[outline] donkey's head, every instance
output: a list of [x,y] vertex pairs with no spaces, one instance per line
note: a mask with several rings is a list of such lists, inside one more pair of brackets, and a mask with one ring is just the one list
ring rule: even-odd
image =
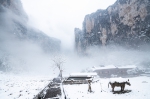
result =
[[129,78],[127,82],[126,80],[126,84],[130,86],[131,86],[130,81],[129,83]]

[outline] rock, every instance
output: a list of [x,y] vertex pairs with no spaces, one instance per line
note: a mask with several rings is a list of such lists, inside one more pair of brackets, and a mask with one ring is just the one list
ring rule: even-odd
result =
[[[50,37],[41,31],[32,27],[27,24],[28,18],[28,17],[24,10],[22,6],[21,0],[0,0],[0,70],[7,72],[11,71],[14,69],[21,68],[24,66],[25,66],[30,57],[28,57],[28,59],[23,59],[23,55],[22,54],[26,55],[27,54],[34,53],[33,50],[37,54],[41,53],[41,52],[52,55],[53,53],[57,53],[60,51],[60,47],[61,41],[58,39],[51,37]],[[39,56],[40,59],[41,58],[43,56]],[[27,50],[28,48],[32,50]],[[37,52],[34,50],[38,50],[38,52]],[[20,55],[20,57],[16,56],[19,55]],[[11,61],[11,60],[13,60],[12,64]],[[26,69],[22,69],[23,71]],[[18,53],[19,51],[20,53],[20,54]]]
[[104,46],[113,44],[126,47],[129,48],[139,48],[143,46],[141,45],[149,45],[150,43],[150,1],[148,0],[118,0],[111,6],[110,6],[105,10],[98,10],[95,12],[91,14],[85,16],[83,23],[83,29],[81,30],[77,28],[75,28],[75,47],[77,52],[85,52],[87,48],[89,48],[91,46]]
[[[5,37],[9,36],[19,40],[20,41],[29,41],[29,42],[38,44],[44,51],[49,53],[59,51],[60,49],[60,40],[52,37],[47,36],[46,34],[39,30],[31,27],[27,25],[28,17],[24,10],[22,6],[22,4],[20,0],[0,0],[0,29],[1,33],[0,35],[2,38]],[[8,38],[10,39],[12,38]]]

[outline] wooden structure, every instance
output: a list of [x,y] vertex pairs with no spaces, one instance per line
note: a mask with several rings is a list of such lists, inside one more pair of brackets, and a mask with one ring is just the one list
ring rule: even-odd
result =
[[92,81],[95,76],[96,78],[97,74],[98,73],[74,73],[70,74],[70,75],[67,79],[63,81],[63,84],[87,84],[89,79],[90,80]]

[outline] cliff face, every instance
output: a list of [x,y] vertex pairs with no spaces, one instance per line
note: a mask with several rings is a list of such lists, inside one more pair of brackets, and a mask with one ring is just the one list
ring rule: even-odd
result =
[[[78,49],[82,49],[82,51],[90,46],[96,45],[100,46],[104,46],[112,44],[115,44],[128,47],[131,48],[137,48],[144,44],[149,44],[150,42],[150,0],[118,0],[111,6],[110,6],[105,10],[97,10],[96,12],[85,16],[83,23],[83,29],[79,31],[76,31],[77,29],[76,27],[75,31],[75,37],[76,41],[75,42],[76,46],[76,50],[79,51]],[[82,34],[81,32],[82,30]]]
[[41,47],[45,52],[49,52],[49,53],[57,51],[61,50],[60,49],[60,40],[48,36],[42,32],[36,29],[34,29],[30,27],[27,25],[28,17],[24,11],[22,5],[21,1],[19,0],[0,0],[0,27],[1,31],[0,35],[2,39],[2,36],[7,35],[4,37],[9,36],[15,37],[15,39],[22,40],[27,40],[33,42]]
[[10,9],[10,10],[14,12],[15,14],[20,15],[25,17],[26,15],[24,11],[21,3],[20,0],[0,0],[0,3],[1,7]]
[[40,63],[40,66],[44,66],[46,64],[42,64],[45,58],[44,56],[45,54],[43,53],[50,54],[51,54],[55,52],[59,52],[60,50],[60,40],[48,36],[42,32],[37,29],[31,27],[27,25],[28,17],[24,11],[20,0],[0,0],[0,71],[12,71],[10,70],[19,71],[24,71],[27,69],[35,66],[38,67]]

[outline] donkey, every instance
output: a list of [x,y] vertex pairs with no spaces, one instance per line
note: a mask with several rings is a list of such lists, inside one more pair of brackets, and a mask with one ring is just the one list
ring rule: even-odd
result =
[[121,91],[124,91],[125,85],[126,84],[130,86],[131,85],[128,78],[128,81],[124,82],[118,82],[116,81],[112,83],[113,82],[109,82],[108,85],[108,89],[109,87],[109,83],[111,85],[112,89],[113,93],[114,91],[115,85],[117,87],[121,87]]

